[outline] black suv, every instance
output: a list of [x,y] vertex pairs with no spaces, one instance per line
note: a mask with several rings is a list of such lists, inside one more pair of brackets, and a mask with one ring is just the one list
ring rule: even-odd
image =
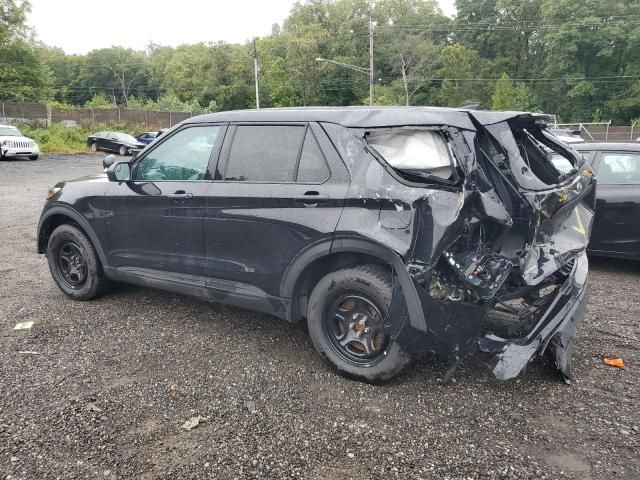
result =
[[[531,359],[549,349],[563,375],[570,376],[570,344],[584,315],[587,293],[587,247],[594,206],[595,178],[583,158],[546,131],[546,117],[526,113],[469,111],[456,109],[392,108],[304,108],[225,112],[191,118],[170,130],[132,159],[116,162],[112,155],[104,159],[105,174],[61,183],[51,189],[38,226],[38,253],[46,253],[53,278],[64,293],[77,300],[90,300],[104,291],[110,281],[134,283],[264,312],[294,323],[306,318],[312,341],[321,356],[340,372],[365,381],[385,380],[397,374],[418,351],[433,351],[449,359],[448,380],[466,352],[478,347],[492,356],[495,377],[506,380],[521,373]],[[561,173],[550,160],[560,154],[572,167]]]

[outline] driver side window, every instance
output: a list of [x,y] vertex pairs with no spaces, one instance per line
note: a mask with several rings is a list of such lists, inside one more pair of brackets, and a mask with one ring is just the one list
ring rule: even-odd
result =
[[182,181],[205,180],[209,160],[218,134],[220,130],[220,126],[192,126],[177,132],[160,144],[137,163],[133,180],[146,181]]

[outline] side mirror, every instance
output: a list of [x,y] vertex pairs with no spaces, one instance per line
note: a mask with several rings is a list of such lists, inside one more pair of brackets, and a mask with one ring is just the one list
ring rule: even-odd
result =
[[127,181],[131,181],[131,165],[127,162],[118,162],[120,163],[115,163],[108,167],[106,171],[109,181],[118,182]]
[[113,165],[116,159],[115,155],[111,154],[109,155],[107,155],[103,160],[103,166],[104,170],[106,170],[112,165]]

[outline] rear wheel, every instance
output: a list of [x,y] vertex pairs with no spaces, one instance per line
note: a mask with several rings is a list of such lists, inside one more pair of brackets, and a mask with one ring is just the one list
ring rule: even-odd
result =
[[70,297],[77,300],[89,300],[101,294],[108,285],[108,280],[104,274],[95,249],[85,234],[79,229],[72,225],[65,224],[57,227],[52,233],[49,239],[47,249],[47,257],[51,273],[56,283],[61,290]]
[[411,361],[410,355],[402,349],[400,345],[391,338],[383,325],[392,297],[392,289],[390,273],[381,267],[373,265],[362,265],[343,269],[330,273],[320,280],[311,294],[308,311],[308,326],[311,338],[316,349],[325,361],[343,375],[369,382],[377,382],[390,379],[400,373]]
[[123,146],[122,145],[119,149],[119,153],[121,156],[125,156],[129,154],[127,147]]
[[96,142],[92,142],[90,145],[90,151],[94,153],[97,152],[98,148],[97,144]]

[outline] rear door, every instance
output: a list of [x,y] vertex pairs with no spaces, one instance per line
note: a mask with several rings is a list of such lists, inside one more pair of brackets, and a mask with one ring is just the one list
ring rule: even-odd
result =
[[208,193],[204,218],[207,284],[214,289],[223,281],[228,285],[250,284],[273,296],[278,296],[281,278],[292,259],[306,247],[321,240],[331,238],[341,213],[349,182],[348,172],[322,129],[316,124],[296,123],[292,124],[240,124],[231,126],[225,138],[216,178]]
[[108,132],[105,139],[103,140],[104,144],[104,148],[113,151],[117,152],[119,149],[119,144],[116,136],[114,132]]
[[107,138],[113,134],[110,132],[102,132],[98,134],[97,141],[97,145],[99,149],[111,149],[109,145],[110,145],[109,139]]
[[597,160],[597,193],[595,221],[591,238],[590,249],[595,252],[610,253],[622,256],[640,256],[640,152],[618,150],[598,152]]

